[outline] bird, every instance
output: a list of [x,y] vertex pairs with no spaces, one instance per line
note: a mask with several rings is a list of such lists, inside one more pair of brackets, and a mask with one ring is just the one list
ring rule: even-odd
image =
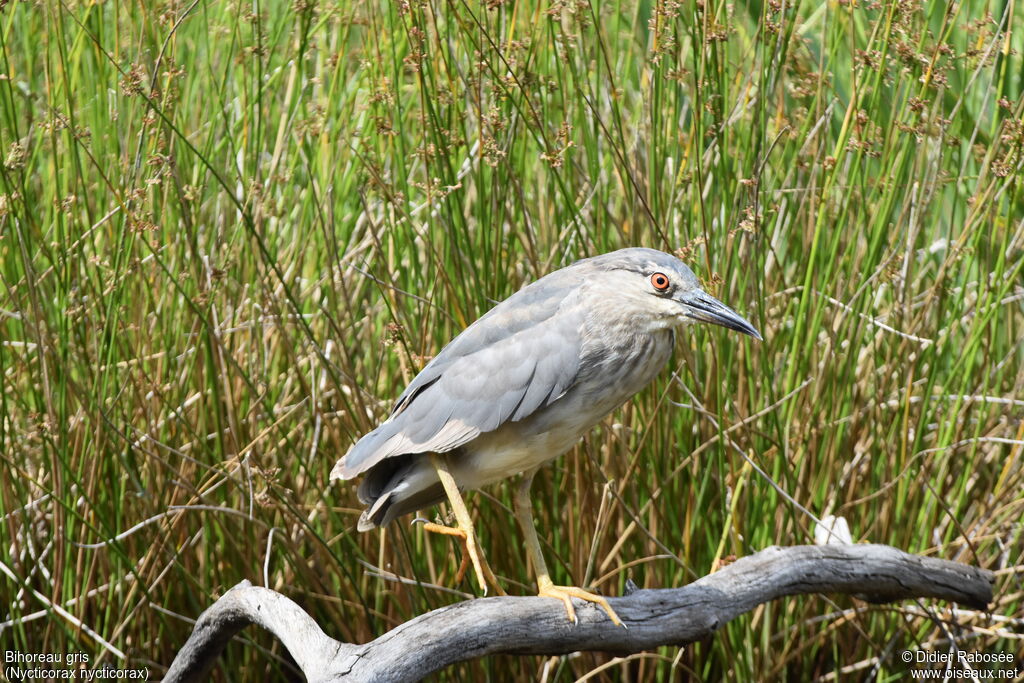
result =
[[669,361],[677,331],[692,323],[712,323],[761,340],[760,332],[737,312],[703,290],[694,272],[675,256],[652,248],[630,247],[576,261],[529,284],[488,311],[448,343],[408,384],[383,422],[359,439],[331,470],[331,481],[363,477],[356,493],[366,508],[357,520],[359,532],[385,526],[397,518],[448,499],[458,524],[451,532],[462,539],[468,555],[484,594],[489,583],[504,594],[480,552],[469,513],[461,494],[522,474],[514,495],[514,512],[522,530],[540,596],[561,599],[570,621],[577,621],[571,597],[597,603],[618,626],[621,622],[604,597],[574,586],[556,586],[548,573],[533,520],[529,490],[537,469],[566,452],[599,422],[651,382]]

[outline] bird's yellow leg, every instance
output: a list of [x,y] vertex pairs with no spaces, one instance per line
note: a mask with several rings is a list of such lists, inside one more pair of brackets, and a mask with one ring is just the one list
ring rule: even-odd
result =
[[460,565],[453,580],[456,585],[461,582],[470,564],[470,557],[466,540],[467,536],[461,529],[451,527],[419,519],[413,521],[423,521],[423,530],[426,532],[457,537],[463,550]]
[[[442,455],[431,455],[431,461],[444,488],[457,521],[457,528],[445,527],[433,524],[428,530],[459,537],[471,562],[484,596],[488,591],[488,585],[493,586],[498,595],[506,595],[480,551],[469,513],[458,487],[448,467],[447,458]],[[466,569],[465,556],[456,577],[460,580]]]
[[517,488],[514,500],[515,513],[525,538],[529,555],[537,576],[538,596],[556,598],[563,602],[569,619],[575,623],[579,623],[571,599],[575,597],[595,603],[604,609],[614,624],[623,625],[620,619],[605,598],[577,587],[554,585],[549,575],[534,524],[529,492],[536,469],[524,474]]

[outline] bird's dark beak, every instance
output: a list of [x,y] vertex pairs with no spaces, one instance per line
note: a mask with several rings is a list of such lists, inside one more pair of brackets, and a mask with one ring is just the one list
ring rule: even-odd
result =
[[745,319],[732,309],[700,289],[695,289],[677,298],[684,308],[683,314],[687,317],[702,322],[716,324],[748,335],[762,341],[760,333]]

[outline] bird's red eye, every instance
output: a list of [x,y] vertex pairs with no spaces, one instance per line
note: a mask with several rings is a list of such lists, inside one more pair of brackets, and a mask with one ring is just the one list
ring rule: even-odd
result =
[[665,274],[658,272],[653,274],[650,278],[651,283],[656,290],[660,292],[664,292],[667,291],[670,285],[670,280]]

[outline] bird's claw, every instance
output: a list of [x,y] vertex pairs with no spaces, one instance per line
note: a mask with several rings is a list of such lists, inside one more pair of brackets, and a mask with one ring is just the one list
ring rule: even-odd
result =
[[484,597],[488,596],[488,587],[493,585],[498,595],[506,595],[486,561],[480,552],[474,535],[461,528],[442,525],[421,518],[417,518],[412,521],[422,523],[424,531],[434,533],[456,537],[462,548],[462,557],[454,581],[457,585],[462,581],[471,563],[472,564]]
[[626,627],[604,597],[573,586],[558,586],[549,581],[540,583],[538,595],[544,597],[556,598],[562,601],[567,613],[569,620],[573,621],[574,625],[578,625],[579,620],[571,600],[574,597],[587,601],[595,603],[605,611],[613,623],[618,626]]

